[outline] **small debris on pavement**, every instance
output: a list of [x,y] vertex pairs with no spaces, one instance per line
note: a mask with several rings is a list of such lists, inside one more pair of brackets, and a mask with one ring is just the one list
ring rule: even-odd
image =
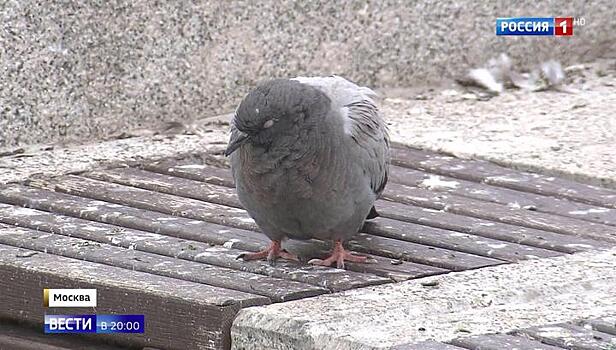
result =
[[37,254],[38,254],[38,252],[32,251],[21,251],[16,254],[16,257],[21,258],[25,258],[33,256]]
[[557,145],[549,147],[552,149],[550,150],[557,151],[558,151],[562,149],[562,146],[560,145]]
[[478,98],[479,97],[475,94],[471,93],[464,93],[461,97],[463,98],[461,99],[473,100],[477,100]]
[[564,71],[567,73],[571,73],[580,72],[589,68],[589,67],[583,64],[575,64],[564,68]]
[[431,280],[433,281],[429,281],[421,282],[421,285],[425,287],[435,287],[439,285],[439,281],[437,280]]
[[392,273],[388,275],[390,279],[395,282],[402,282],[408,280],[412,278],[408,275],[406,274],[400,274]]
[[13,149],[4,151],[0,151],[0,157],[9,156],[25,153],[25,149],[20,147],[20,148]]
[[393,265],[400,265],[404,262],[403,261],[399,259],[394,259],[396,260],[392,260],[389,262]]
[[441,91],[441,93],[444,96],[450,97],[459,95],[459,92],[453,89],[448,89]]
[[461,333],[471,333],[471,331],[465,328],[459,327],[461,328],[456,329],[456,332]]

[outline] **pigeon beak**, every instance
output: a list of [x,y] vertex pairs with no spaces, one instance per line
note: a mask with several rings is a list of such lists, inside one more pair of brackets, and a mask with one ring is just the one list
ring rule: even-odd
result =
[[224,153],[224,155],[228,157],[229,156],[243,144],[249,139],[249,135],[242,133],[238,133],[240,134],[236,137],[232,137],[230,141],[229,142],[228,146]]

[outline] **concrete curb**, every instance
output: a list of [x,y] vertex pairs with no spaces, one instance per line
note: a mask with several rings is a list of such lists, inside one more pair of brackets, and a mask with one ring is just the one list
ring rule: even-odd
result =
[[22,181],[35,174],[56,175],[85,171],[99,167],[159,159],[189,153],[201,153],[225,147],[227,140],[227,131],[220,128],[214,128],[208,133],[201,136],[193,135],[183,135],[139,137],[64,148],[47,151],[36,151],[8,157],[0,157],[0,166],[3,170],[0,174],[0,184]]
[[397,345],[430,340],[445,341],[461,336],[500,332],[580,318],[600,317],[616,313],[616,295],[613,291],[616,280],[616,248],[608,251],[584,253],[555,258],[526,261],[516,264],[499,266],[438,276],[278,304],[243,309],[234,322],[232,329],[232,349],[339,349],[387,349]]

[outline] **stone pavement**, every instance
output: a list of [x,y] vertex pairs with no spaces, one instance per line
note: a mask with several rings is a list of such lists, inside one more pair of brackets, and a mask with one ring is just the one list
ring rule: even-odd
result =
[[388,285],[372,287],[296,301],[244,309],[238,314],[232,329],[232,349],[285,349],[304,350],[389,349],[397,345],[417,343],[428,340],[447,341],[460,337],[510,331],[533,326],[616,314],[616,249],[599,253],[583,253],[562,257],[526,261],[518,264],[505,265],[437,276]]
[[390,123],[393,138],[412,146],[450,153],[462,158],[482,158],[510,167],[566,177],[584,182],[616,188],[616,61],[612,60],[574,66],[567,72],[566,92],[552,90],[540,92],[509,90],[498,96],[482,101],[481,94],[470,93],[465,89],[458,87],[447,87],[435,90],[419,89],[412,91],[401,90],[387,94],[382,108]]

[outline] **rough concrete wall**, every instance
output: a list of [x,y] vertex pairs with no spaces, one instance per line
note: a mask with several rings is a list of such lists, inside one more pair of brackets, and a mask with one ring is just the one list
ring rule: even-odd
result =
[[[552,56],[567,63],[590,59],[605,50],[606,42],[612,42],[613,5],[610,0],[590,1],[496,1],[339,1],[254,1],[240,2],[216,1],[88,1],[0,0],[1,29],[0,34],[0,147],[24,144],[81,141],[104,137],[132,128],[156,126],[164,121],[192,119],[230,110],[251,85],[263,78],[336,73],[371,86],[408,86],[418,82],[442,79],[484,61],[498,52],[505,51],[524,66]],[[530,37],[495,37],[494,26],[496,16],[546,16],[561,15],[584,16],[587,23],[584,28],[577,28],[574,38]]]

